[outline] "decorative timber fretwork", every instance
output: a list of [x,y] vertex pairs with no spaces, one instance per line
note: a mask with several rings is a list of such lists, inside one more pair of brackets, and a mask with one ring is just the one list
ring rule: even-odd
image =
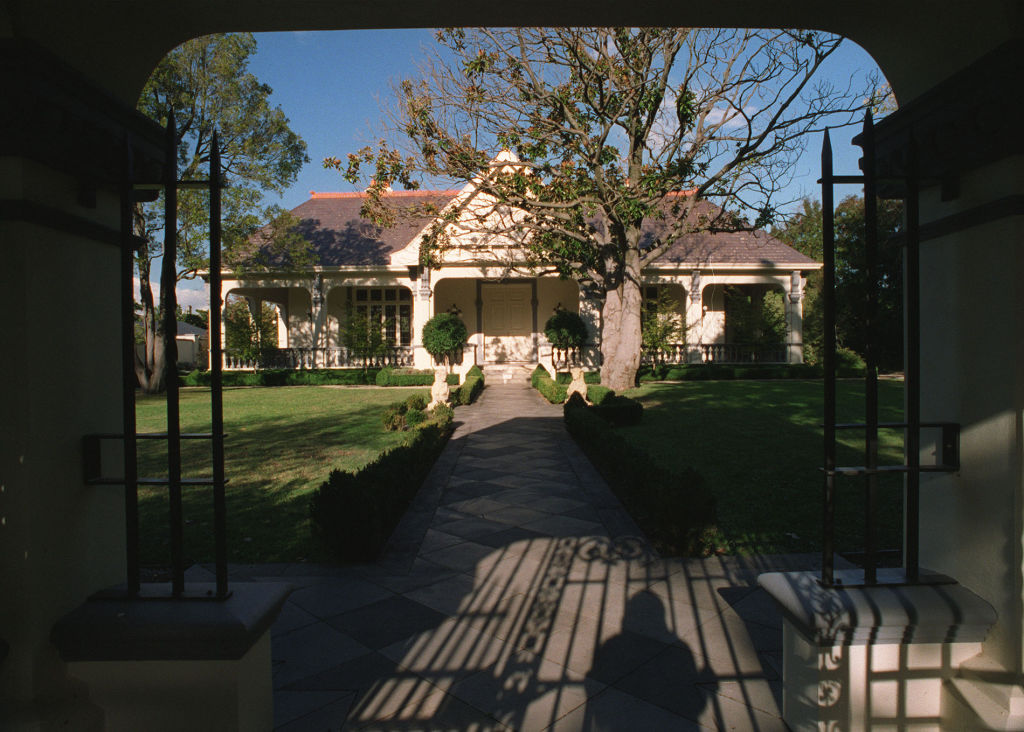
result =
[[27,158],[73,176],[79,182],[79,203],[90,207],[95,190],[100,187],[115,188],[122,175],[118,161],[122,160],[126,136],[130,140],[134,165],[133,180],[160,180],[164,155],[161,127],[96,86],[45,48],[24,39],[0,38],[0,151],[0,155]]
[[[1024,40],[1012,40],[995,49],[876,124],[876,169],[880,180],[905,177],[908,145],[912,137],[917,153],[917,162],[922,183],[942,183],[944,199],[958,196],[958,177],[968,171],[1024,151],[1024,139],[1018,130],[1024,111],[1024,99],[1006,80],[1024,77]],[[903,196],[899,189],[883,187],[881,194],[897,198]]]

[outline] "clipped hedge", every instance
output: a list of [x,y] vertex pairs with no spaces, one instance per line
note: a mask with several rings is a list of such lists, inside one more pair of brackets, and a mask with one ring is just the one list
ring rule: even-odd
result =
[[699,473],[691,469],[679,472],[665,468],[654,457],[623,439],[616,428],[597,414],[600,408],[587,406],[580,395],[574,394],[564,407],[564,418],[567,429],[603,476],[656,549],[664,555],[704,555],[712,544],[716,515],[714,498],[707,490]]
[[[374,385],[379,368],[367,369],[327,369],[309,370],[271,369],[255,371],[225,371],[222,375],[222,385],[227,386],[272,386],[295,385]],[[186,374],[179,375],[179,383],[183,386],[210,386],[210,370],[194,370]]]
[[420,426],[411,432],[409,441],[384,453],[356,473],[333,470],[328,479],[313,492],[310,502],[311,529],[314,541],[331,558],[340,562],[371,561],[378,556],[439,455],[452,431],[452,413],[450,409],[438,409]]
[[[742,379],[812,379],[823,378],[825,369],[819,364],[682,364],[676,365],[643,366],[639,371],[641,381],[737,380]],[[838,376],[846,378],[863,376],[865,372],[863,365],[857,366],[853,361],[839,361],[836,371]]]
[[434,381],[434,370],[422,370],[407,368],[397,368],[385,367],[378,372],[375,378],[376,386],[431,386]]
[[531,375],[531,386],[536,389],[552,404],[559,404],[565,402],[567,395],[567,386],[554,381],[543,366],[538,365]]
[[466,405],[474,402],[484,388],[484,375],[479,366],[475,365],[467,371],[464,383],[456,389],[452,390],[451,399],[454,405]]
[[641,423],[643,414],[643,405],[639,402],[628,397],[612,393],[604,397],[601,403],[590,408],[601,418],[616,426],[625,426]]

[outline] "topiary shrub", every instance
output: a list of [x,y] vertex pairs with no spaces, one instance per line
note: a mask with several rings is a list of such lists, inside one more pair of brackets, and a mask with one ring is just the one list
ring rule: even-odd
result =
[[576,362],[579,349],[586,343],[587,333],[586,325],[578,314],[559,307],[544,325],[544,334],[554,349],[562,352],[568,362],[570,353],[574,355],[571,361]]
[[445,363],[451,367],[468,338],[468,331],[463,321],[457,316],[451,313],[444,312],[437,314],[428,320],[423,327],[422,336],[423,346],[434,358],[437,363]]
[[433,371],[428,369],[397,368],[385,367],[377,374],[375,380],[377,386],[428,386],[432,384],[434,379]]

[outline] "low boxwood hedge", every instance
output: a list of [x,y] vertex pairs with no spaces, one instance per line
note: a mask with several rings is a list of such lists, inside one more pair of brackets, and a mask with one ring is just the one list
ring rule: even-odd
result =
[[[367,369],[327,369],[309,370],[271,369],[255,371],[227,371],[222,373],[222,385],[227,386],[271,386],[294,385],[374,385],[379,368]],[[195,370],[179,375],[179,383],[183,386],[210,386],[210,372],[206,370]]]
[[445,406],[431,412],[417,428],[411,431],[408,442],[388,450],[356,473],[335,471],[313,493],[310,500],[311,529],[315,543],[331,558],[340,562],[371,561],[379,555],[443,448],[452,431],[452,410]]
[[665,555],[703,555],[713,544],[716,515],[714,498],[704,486],[702,477],[693,468],[678,472],[665,468],[652,456],[622,438],[617,429],[599,415],[600,407],[588,407],[580,395],[574,394],[563,409],[566,428],[600,472],[657,550]]
[[472,403],[477,398],[484,388],[484,375],[479,366],[473,365],[466,374],[466,379],[462,385],[452,391],[452,403],[458,405],[464,405]]
[[[809,379],[824,378],[824,368],[818,364],[679,364],[640,367],[639,375],[640,381],[734,380],[739,379]],[[864,376],[865,370],[863,365],[858,366],[855,362],[841,360],[837,366],[836,372],[839,377],[848,378]]]
[[431,386],[434,381],[434,370],[423,370],[407,368],[397,368],[385,367],[378,372],[375,378],[376,386]]
[[565,402],[567,395],[567,387],[554,380],[543,366],[538,365],[531,375],[531,385],[535,388],[552,404],[559,404]]

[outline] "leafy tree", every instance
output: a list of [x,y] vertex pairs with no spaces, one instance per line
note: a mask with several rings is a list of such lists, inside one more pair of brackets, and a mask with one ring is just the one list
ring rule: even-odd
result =
[[[247,68],[257,45],[252,33],[207,36],[189,41],[168,54],[154,71],[140,97],[137,109],[162,124],[166,124],[169,108],[175,111],[179,180],[206,178],[213,133],[218,133],[226,184],[222,192],[224,262],[241,266],[252,258],[250,239],[264,220],[272,223],[264,229],[264,239],[302,261],[309,258],[308,245],[292,234],[290,215],[276,207],[261,207],[265,192],[282,192],[295,180],[302,165],[307,161],[305,142],[290,129],[283,111],[270,105],[271,88],[259,81]],[[164,199],[137,207],[136,230],[143,241],[135,260],[140,283],[141,319],[145,344],[142,357],[136,359],[136,374],[143,389],[152,392],[164,389],[163,327],[154,298],[150,278],[154,261],[163,256],[164,248],[159,243]],[[192,278],[208,267],[208,195],[203,189],[178,190],[177,280]]]
[[368,367],[374,358],[384,354],[394,344],[387,342],[379,319],[371,316],[368,312],[354,309],[348,311],[344,322],[340,329],[343,344],[353,355],[362,360],[364,369]]
[[685,323],[679,312],[679,304],[666,287],[658,287],[656,298],[645,303],[642,321],[642,339],[643,349],[648,352],[657,363],[663,362],[664,354],[673,346],[685,343]]
[[209,314],[208,310],[194,310],[184,311],[179,304],[177,307],[177,321],[184,322],[199,328],[208,329],[208,318]]
[[[641,351],[641,270],[683,236],[697,230],[736,230],[766,226],[774,216],[774,197],[786,181],[806,134],[829,124],[846,123],[871,99],[876,83],[869,81],[855,94],[817,79],[819,67],[841,46],[840,37],[810,31],[720,30],[667,28],[519,28],[515,29],[447,29],[436,34],[441,47],[420,80],[403,80],[397,87],[399,109],[393,120],[395,139],[324,164],[343,170],[347,179],[373,178],[363,213],[386,225],[396,216],[382,200],[392,182],[415,188],[422,177],[475,181],[483,194],[476,212],[481,229],[517,238],[532,256],[531,272],[554,271],[576,279],[602,297],[602,383],[619,390],[633,385]],[[451,217],[442,217],[424,238],[420,251],[423,265],[439,260],[450,243]],[[502,151],[508,151],[494,166],[488,164]]]
[[267,303],[262,303],[259,319],[254,317],[248,302],[244,299],[232,299],[224,308],[225,345],[227,350],[235,352],[243,359],[259,363],[263,360],[263,354],[268,350],[277,348],[277,311]]
[[466,342],[468,337],[468,331],[463,321],[456,314],[443,312],[435,315],[426,322],[423,327],[422,338],[424,347],[434,358],[438,362],[445,362],[450,366],[456,360],[459,351]]
[[[867,337],[864,327],[866,296],[866,281],[864,267],[865,224],[863,197],[847,196],[837,205],[835,213],[836,261],[836,336],[838,346],[848,348],[859,354],[864,354]],[[873,335],[878,344],[877,360],[880,368],[895,370],[902,368],[903,358],[902,249],[897,240],[903,229],[903,206],[901,201],[878,200],[879,282],[879,307]],[[806,198],[802,203],[802,211],[792,218],[785,227],[773,232],[781,240],[805,254],[822,262],[821,203]],[[820,358],[823,340],[823,324],[822,275],[817,272],[809,277],[804,304],[804,344],[808,362]]]

